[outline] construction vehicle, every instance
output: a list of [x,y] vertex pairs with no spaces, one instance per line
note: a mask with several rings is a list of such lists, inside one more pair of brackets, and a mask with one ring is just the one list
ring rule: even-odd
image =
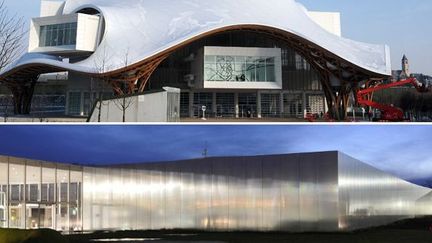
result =
[[403,80],[399,81],[388,84],[379,84],[375,86],[371,87],[367,87],[357,92],[357,100],[358,104],[364,107],[369,107],[377,109],[381,111],[381,121],[394,122],[400,122],[405,120],[403,110],[399,108],[395,107],[391,105],[382,104],[375,102],[367,97],[367,96],[372,94],[377,91],[388,89],[395,87],[399,87],[403,86],[410,85],[414,86],[417,90],[417,91],[421,93],[425,93],[430,92],[430,88],[425,85],[421,83],[415,78],[410,78]]

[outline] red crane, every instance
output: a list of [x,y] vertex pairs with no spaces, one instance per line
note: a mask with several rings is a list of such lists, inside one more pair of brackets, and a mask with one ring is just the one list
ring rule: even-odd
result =
[[357,92],[357,98],[358,104],[365,107],[369,106],[370,107],[375,108],[381,111],[381,120],[393,122],[404,121],[404,112],[399,108],[389,105],[381,104],[368,99],[365,96],[377,91],[386,89],[408,85],[412,85],[416,88],[418,92],[425,93],[431,91],[427,87],[418,81],[414,78],[410,78],[408,79],[399,81],[388,84],[382,84],[374,87],[366,88]]

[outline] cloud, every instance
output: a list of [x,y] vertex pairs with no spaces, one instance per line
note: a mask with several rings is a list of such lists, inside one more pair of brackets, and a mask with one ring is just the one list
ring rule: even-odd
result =
[[176,126],[4,126],[0,127],[2,138],[0,142],[0,153],[2,154],[43,160],[84,164],[108,164],[149,162],[187,159],[201,157],[206,142],[209,150],[209,156],[235,156],[269,154],[277,154],[337,150],[348,154],[375,167],[408,179],[432,177],[432,159],[430,155],[429,140],[432,135],[432,126],[426,126],[329,126],[313,126],[309,125],[281,126],[276,125],[268,126],[243,125],[233,126],[206,126],[202,125],[190,126]]

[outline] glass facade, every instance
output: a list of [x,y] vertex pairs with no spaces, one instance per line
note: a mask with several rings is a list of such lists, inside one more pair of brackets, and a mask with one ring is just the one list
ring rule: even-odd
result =
[[82,93],[80,92],[69,92],[68,99],[68,114],[71,115],[80,115],[81,113],[81,105]]
[[77,23],[75,22],[73,23],[69,23],[49,25],[41,26],[40,29],[40,36],[39,41],[40,39],[39,47],[50,47],[70,45],[75,45],[77,36]]
[[246,157],[215,158],[159,163],[149,163],[109,167],[81,167],[8,157],[0,157],[0,226],[14,228],[50,228],[62,231],[133,229],[174,229],[284,231],[327,231],[350,230],[384,224],[408,217],[431,214],[429,207],[418,206],[417,202],[432,193],[430,189],[414,185],[378,170],[338,152],[315,153]]
[[[215,117],[260,118],[296,117],[303,118],[305,113],[321,114],[326,112],[325,98],[319,75],[308,62],[287,43],[272,36],[260,33],[245,31],[230,31],[200,39],[176,51],[161,63],[150,78],[146,89],[151,90],[161,89],[166,86],[179,88],[182,90],[181,117],[202,117],[201,106],[207,106],[206,116]],[[280,49],[280,60],[269,53],[265,52],[256,53],[256,56],[246,55],[241,50],[235,51],[230,55],[225,49],[248,48],[267,50]],[[249,87],[273,85],[277,86],[281,78],[281,89],[270,88],[280,94],[271,96],[264,94],[270,89],[262,88],[251,88]],[[221,48],[223,53],[205,51],[209,48]],[[227,93],[232,93],[236,98],[226,96]],[[291,94],[299,95],[300,97],[290,98]],[[231,89],[217,86],[221,86],[238,87]],[[191,74],[194,78],[193,82],[190,81]],[[309,98],[309,94],[315,96]],[[198,85],[203,82],[203,86]]]
[[66,165],[52,164],[52,163],[0,156],[0,227],[5,227],[26,229],[47,228],[55,229],[61,231],[78,231],[82,230],[82,168]]
[[242,56],[217,56],[209,55],[204,57],[204,80],[209,81],[250,82],[276,82],[275,65],[275,57],[264,57]]
[[[201,66],[196,66],[193,61],[204,47],[234,47],[257,48],[281,48],[281,58],[283,91],[322,91],[322,89],[318,74],[304,58],[291,48],[289,44],[272,36],[260,33],[245,31],[230,31],[200,39],[184,47],[177,50],[161,63],[150,78],[147,89],[159,89],[166,86],[175,87],[184,90],[194,90],[185,79],[185,76],[189,74],[203,73],[206,78],[200,77],[203,79],[218,81],[228,81],[237,82],[260,81],[275,80],[272,62],[276,61],[271,57],[258,57],[231,55],[210,55],[202,59]],[[194,80],[195,84],[203,80]],[[203,63],[208,63],[207,68]]]

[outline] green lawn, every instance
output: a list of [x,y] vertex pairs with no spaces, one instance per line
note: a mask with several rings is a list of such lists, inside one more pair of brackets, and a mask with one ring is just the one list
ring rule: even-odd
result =
[[[126,238],[160,238],[169,241],[197,242],[202,241],[240,243],[248,243],[252,242],[261,243],[284,243],[288,242],[297,243],[432,243],[432,232],[427,231],[402,229],[400,230],[376,230],[364,232],[346,233],[305,233],[299,234],[277,233],[255,233],[251,232],[235,233],[217,233],[174,231],[134,232],[122,232],[99,234],[94,234],[90,237],[86,236],[69,236],[70,242],[79,243],[88,243],[91,238],[95,239]],[[186,234],[183,236],[174,236],[171,234]]]
[[56,231],[47,229],[33,230],[6,229],[0,229],[0,243],[68,243],[68,239]]
[[400,221],[391,225],[353,232],[347,233],[290,233],[270,232],[266,233],[252,232],[209,232],[186,230],[137,231],[100,232],[96,232],[89,234],[75,234],[62,236],[57,232],[50,230],[33,230],[29,231],[9,229],[0,229],[0,243],[90,243],[92,239],[131,238],[158,238],[168,241],[197,242],[202,241],[236,243],[306,243],[432,243],[432,231],[429,229],[432,225],[432,217]]

